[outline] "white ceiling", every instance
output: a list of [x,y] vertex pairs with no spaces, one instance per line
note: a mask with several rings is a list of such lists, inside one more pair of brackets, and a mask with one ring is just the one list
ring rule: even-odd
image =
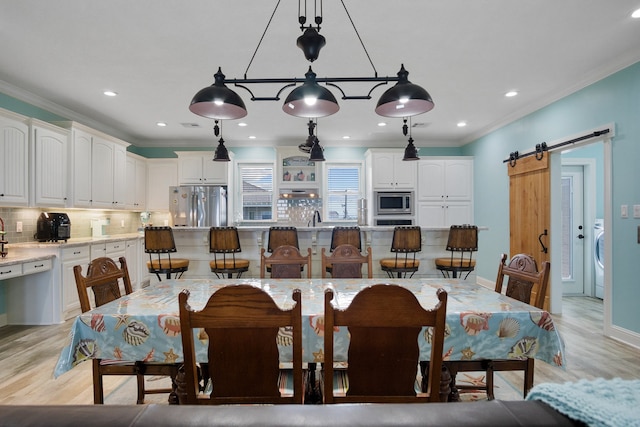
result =
[[[193,94],[213,82],[213,75],[220,66],[228,78],[242,78],[275,6],[277,0],[55,0],[0,0],[0,91],[142,146],[214,146],[213,120],[196,116],[187,109]],[[640,0],[398,0],[344,0],[379,76],[395,76],[402,63],[409,72],[409,80],[426,88],[436,104],[432,111],[412,118],[412,135],[417,146],[459,146],[616,71],[640,60],[640,20],[629,17],[640,5]],[[371,100],[339,100],[341,111],[318,122],[318,137],[323,145],[406,146],[401,119],[380,118],[373,112],[376,100],[387,87],[374,89]],[[249,114],[244,119],[223,122],[223,136],[228,146],[271,145],[298,145],[307,138],[307,120],[282,113],[281,102],[252,102],[244,89],[234,88],[245,101]],[[282,0],[246,77],[250,78],[303,77],[309,65],[295,43],[299,35],[298,0]],[[328,42],[312,66],[318,77],[372,77],[374,72],[339,0],[324,0],[322,33]],[[257,96],[274,96],[279,87],[255,85],[251,88]],[[347,86],[349,94],[364,95],[372,85]],[[308,24],[314,17],[313,1],[308,0]],[[106,98],[102,93],[106,88],[118,92],[118,97]],[[507,98],[503,95],[510,90],[520,91],[517,97]],[[455,126],[462,119],[469,124],[463,128]],[[168,124],[162,128],[155,125],[159,120]],[[382,120],[389,124],[383,128],[376,125]],[[200,127],[183,127],[184,122]]]

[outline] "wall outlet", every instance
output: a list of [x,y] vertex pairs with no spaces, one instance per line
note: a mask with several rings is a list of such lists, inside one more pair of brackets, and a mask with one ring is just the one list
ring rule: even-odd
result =
[[621,205],[621,210],[620,212],[621,218],[628,218],[628,205]]
[[23,222],[21,221],[17,221],[16,226],[16,232],[20,233],[23,232]]
[[121,221],[121,228],[124,228],[125,226],[125,221],[123,218]]
[[640,218],[640,205],[633,205],[633,218]]

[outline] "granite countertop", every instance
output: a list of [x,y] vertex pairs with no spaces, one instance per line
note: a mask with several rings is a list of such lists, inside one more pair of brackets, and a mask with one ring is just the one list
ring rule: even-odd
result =
[[0,267],[8,266],[28,262],[50,259],[56,256],[53,254],[35,254],[26,252],[22,252],[8,251],[8,254],[4,257],[0,258]]
[[[237,226],[239,231],[268,231],[271,226],[291,226],[285,222],[281,224],[257,225],[243,225]],[[301,226],[295,226],[298,231],[332,231],[334,227],[339,225],[323,225],[322,224],[315,227]],[[396,226],[359,226],[362,231],[392,231]],[[209,227],[174,227],[173,231],[202,231],[209,230]],[[422,231],[448,231],[450,227],[422,227]],[[485,227],[479,227],[479,230],[488,229]]]

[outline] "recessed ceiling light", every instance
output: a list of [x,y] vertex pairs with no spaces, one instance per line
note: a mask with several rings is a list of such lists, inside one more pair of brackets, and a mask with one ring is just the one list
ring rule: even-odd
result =
[[112,97],[117,96],[117,93],[113,91],[107,90],[103,92],[104,95]]
[[638,9],[634,11],[631,15],[632,18],[640,18],[640,9]]
[[252,135],[248,137],[250,138],[248,139],[256,139],[256,136]]
[[239,124],[238,122],[238,126],[242,127],[246,127],[247,125],[248,124],[244,122],[240,122]]
[[157,122],[157,126],[161,127],[165,127],[168,125],[164,122]]
[[465,121],[461,121],[457,123],[457,127],[464,127],[468,124]]
[[350,139],[350,136],[348,135],[344,135],[346,136],[341,137],[346,140],[346,139]]
[[379,127],[383,127],[387,125],[385,122],[379,122],[378,125]]
[[505,94],[506,97],[513,97],[519,94],[518,93],[518,92],[514,90],[510,91],[506,93]]

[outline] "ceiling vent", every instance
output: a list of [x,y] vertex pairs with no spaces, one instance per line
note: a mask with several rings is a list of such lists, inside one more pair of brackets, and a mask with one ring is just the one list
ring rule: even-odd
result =
[[185,128],[200,128],[201,126],[197,123],[181,123],[181,125]]

